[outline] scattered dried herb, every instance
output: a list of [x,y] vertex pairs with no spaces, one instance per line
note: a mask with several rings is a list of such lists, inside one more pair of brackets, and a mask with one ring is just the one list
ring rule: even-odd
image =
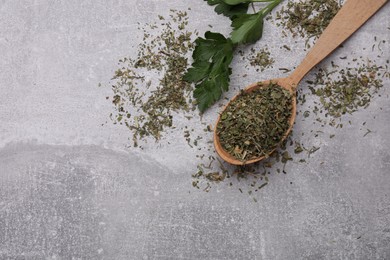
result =
[[[119,67],[113,77],[112,92],[113,90],[112,102],[116,109],[115,113],[111,114],[111,119],[118,124],[125,125],[133,134],[134,146],[138,146],[138,140],[143,139],[147,136],[152,136],[157,140],[161,137],[161,133],[168,127],[172,127],[173,121],[173,111],[189,111],[192,102],[187,98],[192,89],[189,83],[182,79],[188,65],[187,58],[193,48],[192,33],[184,30],[188,23],[188,17],[185,11],[172,10],[169,19],[159,16],[161,23],[148,24],[142,29],[144,33],[143,43],[138,46],[137,57],[130,58],[126,57],[119,61]],[[148,80],[145,75],[145,71],[155,73],[157,81]]]
[[308,0],[292,1],[290,0],[285,7],[283,6],[281,10],[276,13],[276,20],[280,22],[278,24],[284,27],[293,34],[294,37],[298,35],[305,38],[318,38],[341,7],[339,0]]
[[263,86],[249,93],[243,92],[234,100],[228,106],[221,115],[220,120],[217,126],[217,131],[222,147],[230,154],[236,158],[243,161],[266,155],[272,151],[282,140],[289,127],[289,120],[291,116],[292,102],[292,97],[289,91],[286,90],[274,83],[270,83],[269,85]]
[[258,70],[256,71],[261,71],[261,72],[270,67],[272,67],[272,65],[275,61],[274,59],[270,57],[270,53],[268,49],[266,48],[264,48],[260,49],[257,53],[256,51],[253,47],[251,50],[251,54],[249,57],[249,61],[251,66],[255,67]]
[[367,129],[367,132],[362,136],[364,137],[368,135],[368,134],[372,132],[370,129]]
[[[287,149],[293,145],[292,139],[292,134],[290,134],[284,142],[266,159],[258,163],[240,166],[234,166],[215,158],[212,156],[206,157],[203,155],[198,157],[203,160],[207,160],[207,163],[198,164],[198,172],[192,175],[193,179],[193,185],[199,189],[209,192],[215,183],[220,183],[219,179],[215,180],[207,177],[213,174],[218,176],[224,176],[224,180],[229,179],[228,186],[231,187],[236,186],[240,193],[247,194],[256,202],[255,193],[261,190],[265,185],[269,183],[269,176],[273,173],[281,173],[283,170],[286,174],[285,167],[287,162],[292,160],[288,153],[285,153]],[[244,192],[245,189],[248,192]],[[216,172],[220,173],[217,175]]]
[[366,65],[362,65],[358,67],[341,69],[335,72],[330,73],[323,69],[320,69],[316,76],[314,81],[310,82],[309,87],[312,93],[318,97],[327,115],[334,117],[339,117],[346,113],[350,114],[358,110],[359,107],[367,108],[370,103],[372,95],[378,92],[378,91],[383,85],[382,79],[378,75],[383,68],[369,63]]

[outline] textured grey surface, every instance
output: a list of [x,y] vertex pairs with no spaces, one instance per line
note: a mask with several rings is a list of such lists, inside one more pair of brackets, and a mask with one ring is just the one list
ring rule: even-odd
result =
[[[217,185],[208,193],[193,189],[190,176],[196,170],[195,150],[188,147],[180,131],[169,134],[161,145],[146,144],[144,150],[127,148],[129,134],[122,128],[110,124],[103,125],[112,109],[105,97],[111,94],[109,88],[97,88],[99,82],[107,83],[119,58],[134,52],[141,39],[136,22],[154,22],[158,13],[167,16],[170,8],[185,9],[190,6],[190,29],[208,30],[207,24],[213,25],[213,30],[228,33],[229,25],[224,17],[218,16],[202,1],[142,1],[138,0],[116,1],[13,1],[1,0],[0,6],[0,259],[390,259],[390,123],[389,80],[385,81],[385,87],[368,108],[349,117],[356,123],[338,130],[333,139],[310,136],[300,137],[308,144],[322,146],[306,164],[291,164],[287,175],[271,175],[269,185],[255,195],[257,202],[226,185]],[[274,68],[261,74],[245,70],[238,59],[234,60],[231,97],[238,88],[254,81],[280,76],[279,67],[295,67],[306,53],[302,39],[281,38],[274,25],[267,24],[263,40],[254,47],[269,47],[276,61]],[[383,65],[389,57],[389,3],[340,49],[333,54],[333,58],[347,55],[374,58]],[[380,51],[381,59],[371,49],[375,37],[386,42]],[[214,123],[219,107],[215,107],[203,116],[206,123]],[[312,128],[313,123],[301,119],[295,127],[296,132]],[[295,46],[290,54],[281,48],[285,43]],[[373,132],[362,138],[368,127]],[[180,126],[188,121],[183,119],[176,122]],[[249,73],[248,77],[242,78],[242,73]],[[330,134],[336,130],[327,128]],[[329,64],[332,57],[323,63]]]

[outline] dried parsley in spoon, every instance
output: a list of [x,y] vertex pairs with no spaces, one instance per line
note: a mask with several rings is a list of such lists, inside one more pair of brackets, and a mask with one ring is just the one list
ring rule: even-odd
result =
[[292,111],[292,97],[289,91],[271,82],[268,86],[264,86],[249,93],[243,92],[234,100],[228,106],[221,115],[220,120],[217,126],[217,132],[221,145],[226,151],[237,159],[244,161],[260,157],[269,154],[282,140],[286,132],[289,128],[289,121]]

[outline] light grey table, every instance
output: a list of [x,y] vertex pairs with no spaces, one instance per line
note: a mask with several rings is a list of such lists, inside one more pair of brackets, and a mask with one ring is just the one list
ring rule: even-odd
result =
[[[199,161],[194,158],[198,151],[187,146],[181,130],[168,135],[159,147],[150,141],[143,150],[127,148],[129,134],[125,128],[105,123],[113,106],[104,98],[112,93],[110,88],[97,88],[98,83],[108,85],[119,58],[132,54],[143,37],[136,24],[157,21],[157,14],[168,16],[170,7],[184,10],[191,6],[189,30],[197,29],[202,33],[212,25],[214,29],[227,35],[230,29],[227,18],[215,14],[203,1],[122,0],[110,1],[51,1],[47,0],[21,1],[1,0],[0,8],[0,259],[390,259],[390,84],[385,79],[385,86],[369,107],[350,116],[354,123],[341,129],[325,128],[336,135],[333,139],[311,135],[300,137],[308,145],[320,145],[321,149],[312,155],[307,163],[289,163],[288,174],[272,174],[268,185],[251,197],[238,191],[235,179],[233,189],[225,183],[214,185],[208,193],[192,188],[191,177]],[[274,68],[260,73],[246,69],[239,58],[234,59],[231,91],[225,95],[229,98],[240,88],[254,81],[281,76],[280,67],[295,67],[305,55],[304,39],[280,38],[280,29],[271,22],[266,22],[264,38],[252,47],[259,48],[268,46],[275,60]],[[339,50],[323,63],[325,67],[342,55],[374,58],[384,66],[389,58],[390,8],[388,3]],[[376,37],[387,42],[382,47],[382,59],[370,48]],[[317,128],[301,118],[294,128],[297,133]],[[204,122],[213,123],[220,108],[215,105],[203,117]],[[288,54],[282,47],[285,43],[294,48]],[[202,132],[197,121],[191,121],[196,131]],[[181,118],[176,123],[180,125],[188,119]],[[368,127],[372,132],[362,139]],[[301,108],[308,109],[310,101]]]

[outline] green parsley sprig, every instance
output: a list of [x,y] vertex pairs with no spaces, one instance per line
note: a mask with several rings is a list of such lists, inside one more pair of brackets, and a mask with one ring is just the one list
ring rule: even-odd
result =
[[[254,43],[262,37],[263,25],[263,21],[266,15],[284,0],[205,0],[211,6],[216,6],[214,10],[219,14],[223,14],[231,19],[231,25],[233,29],[230,38],[225,38],[221,33],[206,32],[204,38],[198,37],[195,41],[195,48],[192,56],[194,61],[191,68],[188,69],[184,77],[184,80],[195,83],[194,97],[196,98],[199,110],[203,113],[208,108],[221,98],[223,92],[228,90],[229,86],[231,70],[230,65],[233,58],[234,48],[241,44]],[[255,2],[269,2],[268,5],[259,11],[252,14],[247,14],[248,10],[249,4]]]
[[[263,27],[263,23],[264,19],[268,13],[272,11],[282,0],[274,0],[272,1],[250,1],[253,2],[272,2],[264,8],[256,13],[252,14],[243,14],[233,17],[231,26],[234,28],[231,34],[231,39],[234,44],[241,44],[254,43],[262,37]],[[233,0],[225,0],[231,2],[238,2]]]
[[223,92],[228,90],[229,84],[229,77],[231,73],[231,69],[229,66],[233,57],[233,44],[231,40],[218,33],[213,33],[209,31],[205,33],[205,38],[198,37],[195,41],[196,47],[193,53],[194,62],[191,67],[184,76],[184,80],[196,83],[196,87],[194,91],[194,97],[196,98],[199,110],[202,112],[204,111],[218,100],[219,100]]

